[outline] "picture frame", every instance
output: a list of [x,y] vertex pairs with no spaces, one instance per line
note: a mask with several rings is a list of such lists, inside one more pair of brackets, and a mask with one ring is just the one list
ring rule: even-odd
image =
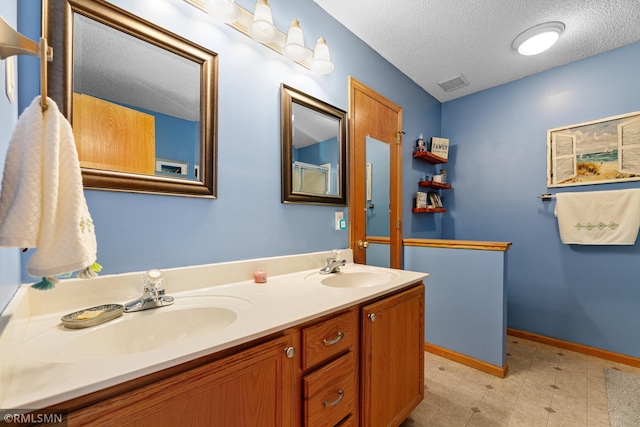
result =
[[188,175],[188,162],[161,158],[156,158],[156,165],[155,169],[156,173],[164,175],[180,176],[184,175],[184,176]]
[[609,183],[640,180],[640,111],[547,130],[547,188]]
[[440,197],[438,193],[436,192],[429,192],[428,195],[429,200],[430,204],[434,206],[436,208],[443,208],[443,205]]
[[435,155],[444,159],[448,159],[449,145],[449,139],[445,138],[437,137],[431,137],[430,152]]

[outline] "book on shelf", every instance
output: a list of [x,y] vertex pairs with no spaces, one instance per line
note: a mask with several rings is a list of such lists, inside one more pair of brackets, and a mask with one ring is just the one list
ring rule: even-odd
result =
[[417,208],[426,208],[428,204],[427,197],[427,193],[423,192],[418,192],[416,193],[415,206]]
[[444,159],[448,159],[449,143],[449,139],[437,137],[431,137],[431,153],[435,155]]

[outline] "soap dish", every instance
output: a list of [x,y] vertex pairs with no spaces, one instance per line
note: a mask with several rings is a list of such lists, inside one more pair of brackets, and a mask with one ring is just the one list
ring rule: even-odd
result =
[[61,318],[63,325],[68,328],[75,329],[90,327],[103,323],[121,316],[124,310],[124,306],[119,304],[105,304],[77,311],[66,315]]

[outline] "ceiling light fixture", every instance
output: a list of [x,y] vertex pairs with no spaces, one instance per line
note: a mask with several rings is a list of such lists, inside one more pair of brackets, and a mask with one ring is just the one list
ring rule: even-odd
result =
[[561,33],[565,30],[565,26],[562,22],[554,21],[538,25],[529,29],[518,36],[514,41],[512,45],[513,49],[524,55],[535,55],[545,51],[555,44]]
[[334,64],[331,62],[330,57],[329,49],[325,39],[321,36],[318,40],[314,49],[313,60],[311,65],[311,69],[315,72],[319,74],[327,74],[332,72],[334,68]]
[[268,0],[258,0],[255,6],[253,21],[249,28],[249,35],[255,40],[262,43],[270,43],[276,38],[277,32],[273,24],[272,15]]
[[282,50],[284,56],[292,60],[296,61],[304,59],[307,57],[307,50],[305,47],[303,33],[299,22],[297,19],[293,19],[290,24],[287,35],[286,44]]
[[215,19],[217,19],[225,23],[231,23],[237,20],[238,16],[238,10],[236,7],[234,0],[204,0],[204,5],[207,12]]

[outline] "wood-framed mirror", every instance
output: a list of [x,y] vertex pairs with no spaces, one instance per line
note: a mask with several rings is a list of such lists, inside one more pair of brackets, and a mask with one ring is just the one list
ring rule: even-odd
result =
[[217,191],[217,54],[186,39],[102,0],[49,0],[48,39],[54,50],[54,60],[49,65],[49,94],[72,124],[81,166],[84,186],[90,189],[215,198]]
[[347,205],[347,183],[346,179],[347,161],[347,112],[286,85],[281,84],[281,130],[282,202],[345,206]]

